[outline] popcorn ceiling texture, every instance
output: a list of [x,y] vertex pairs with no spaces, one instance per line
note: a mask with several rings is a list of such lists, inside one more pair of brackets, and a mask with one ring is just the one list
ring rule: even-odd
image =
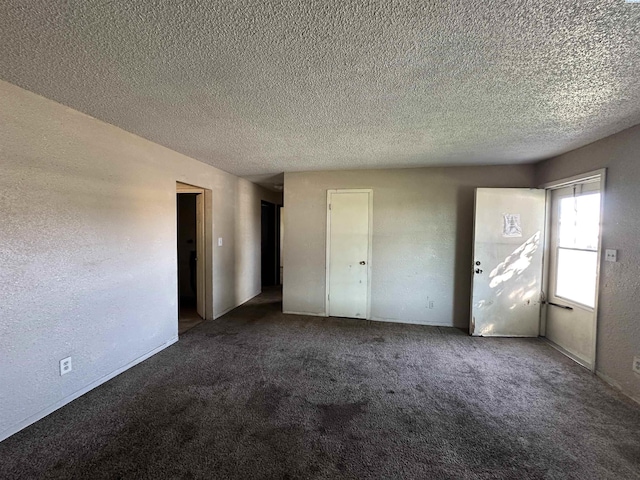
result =
[[530,162],[562,153],[640,123],[640,6],[619,0],[457,1],[204,1],[68,1],[4,0],[0,5],[0,78],[227,171],[254,179],[286,171]]

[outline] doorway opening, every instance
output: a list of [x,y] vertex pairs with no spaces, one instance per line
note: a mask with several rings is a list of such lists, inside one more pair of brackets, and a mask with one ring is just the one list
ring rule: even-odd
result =
[[543,335],[551,345],[590,370],[595,371],[597,331],[597,313],[599,274],[601,255],[601,226],[604,186],[604,170],[576,178],[568,179],[547,186],[548,233],[545,278],[546,307],[543,313],[541,324]]
[[206,315],[205,306],[205,228],[204,205],[204,190],[178,183],[176,196],[177,216],[177,262],[178,296],[178,332],[180,335],[203,321]]
[[270,287],[280,285],[280,208],[275,204],[262,200],[261,205],[261,283],[263,287]]

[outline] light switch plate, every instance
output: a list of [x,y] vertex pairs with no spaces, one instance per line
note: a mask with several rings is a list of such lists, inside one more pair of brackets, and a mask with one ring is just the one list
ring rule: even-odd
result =
[[218,240],[218,245],[220,248],[223,244],[223,240],[222,237],[219,237]]
[[617,260],[617,250],[612,249],[609,249],[605,250],[605,260],[609,262],[616,262]]

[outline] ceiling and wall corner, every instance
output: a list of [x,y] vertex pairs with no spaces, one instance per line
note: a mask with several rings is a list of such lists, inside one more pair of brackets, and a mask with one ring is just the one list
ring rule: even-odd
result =
[[0,78],[233,174],[267,184],[277,183],[272,177],[286,171],[519,163],[535,162],[581,146],[640,123],[640,6],[618,0],[458,1],[437,2],[397,1],[192,1],[80,2],[25,0],[4,0],[0,5]]

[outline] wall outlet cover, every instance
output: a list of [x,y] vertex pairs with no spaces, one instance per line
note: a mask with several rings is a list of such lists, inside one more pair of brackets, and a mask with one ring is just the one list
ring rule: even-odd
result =
[[61,376],[66,374],[72,371],[72,362],[71,357],[67,357],[61,360],[60,361],[60,374]]
[[617,250],[611,249],[606,249],[605,252],[605,260],[609,262],[616,262],[617,260]]

